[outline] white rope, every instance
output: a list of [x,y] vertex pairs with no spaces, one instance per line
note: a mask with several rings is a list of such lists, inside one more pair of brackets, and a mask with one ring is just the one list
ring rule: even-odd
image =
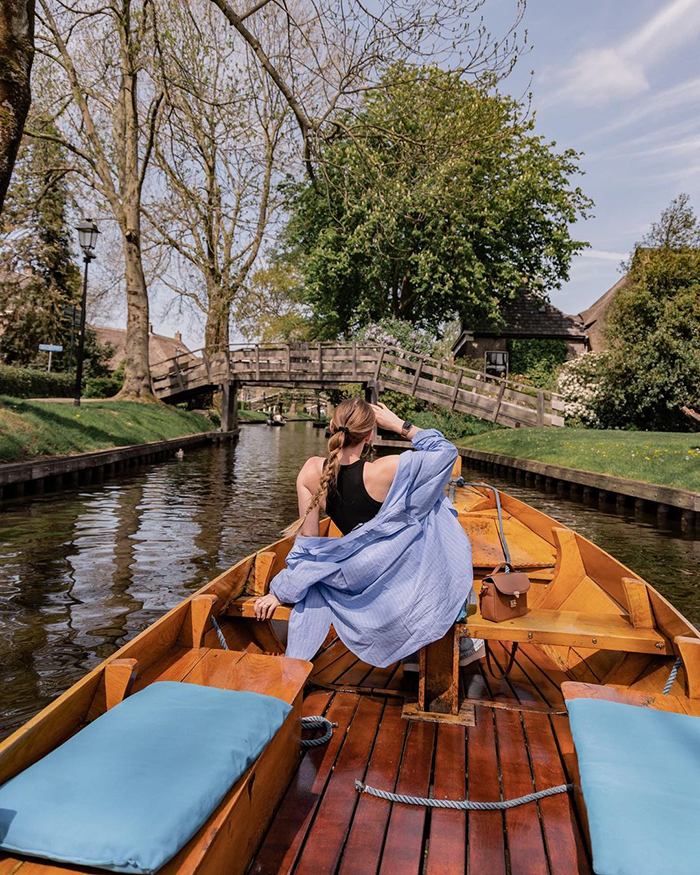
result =
[[364,793],[393,802],[437,808],[476,811],[499,810],[510,809],[534,801],[567,792],[573,789],[574,784],[565,784],[531,793],[514,799],[491,802],[478,802],[467,800],[445,800],[433,798],[417,797],[402,794],[398,794],[374,788],[356,780],[355,787],[359,793]]
[[301,718],[302,729],[312,729],[326,726],[326,731],[323,736],[310,739],[302,739],[301,744],[302,747],[315,747],[326,743],[332,736],[334,728],[337,728],[338,724],[333,722],[322,716],[310,716]]

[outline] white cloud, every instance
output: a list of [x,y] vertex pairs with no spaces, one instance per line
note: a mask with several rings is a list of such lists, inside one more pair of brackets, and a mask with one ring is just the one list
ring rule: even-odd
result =
[[609,261],[618,262],[627,259],[630,253],[624,253],[612,251],[592,249],[587,249],[580,252],[580,257],[603,261]]
[[650,89],[647,68],[665,58],[687,42],[694,39],[700,29],[700,0],[671,0],[641,26],[618,44],[587,50],[578,54],[560,76],[562,83],[549,97],[546,103],[550,104],[566,100],[581,105],[599,105],[627,98],[637,97]]

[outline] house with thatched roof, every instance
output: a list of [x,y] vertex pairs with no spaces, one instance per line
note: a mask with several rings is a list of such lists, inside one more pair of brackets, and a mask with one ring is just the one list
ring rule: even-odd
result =
[[552,305],[526,294],[515,300],[506,302],[501,306],[502,323],[498,328],[483,320],[472,325],[463,324],[461,333],[452,348],[453,357],[482,361],[485,372],[499,377],[508,372],[508,340],[515,339],[561,340],[566,344],[568,357],[572,358],[585,352],[589,349],[587,332],[580,316],[567,315]]
[[[182,340],[181,332],[176,332],[174,338],[153,333],[153,326],[149,324],[149,360],[152,365],[166,359],[191,352]],[[114,351],[108,365],[110,372],[115,372],[125,357],[126,335],[125,329],[96,326],[90,326],[97,334],[99,342],[104,345],[108,344],[112,346]]]
[[583,324],[588,337],[591,351],[600,352],[605,348],[604,329],[606,315],[617,294],[629,285],[629,279],[627,274],[618,281],[586,310],[581,312],[578,317]]

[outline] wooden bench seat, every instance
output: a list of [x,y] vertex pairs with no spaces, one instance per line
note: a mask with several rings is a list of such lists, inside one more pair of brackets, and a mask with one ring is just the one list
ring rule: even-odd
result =
[[591,647],[599,649],[660,655],[673,655],[673,645],[655,629],[634,627],[625,616],[613,614],[588,614],[575,611],[539,609],[534,608],[522,617],[498,623],[483,619],[477,611],[456,626],[459,635],[498,641]]

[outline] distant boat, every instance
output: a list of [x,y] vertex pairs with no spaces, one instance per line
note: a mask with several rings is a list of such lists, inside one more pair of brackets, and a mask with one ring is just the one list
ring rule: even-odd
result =
[[286,421],[282,416],[278,419],[272,418],[274,417],[269,417],[266,421],[266,425],[273,427],[281,427],[286,425]]

